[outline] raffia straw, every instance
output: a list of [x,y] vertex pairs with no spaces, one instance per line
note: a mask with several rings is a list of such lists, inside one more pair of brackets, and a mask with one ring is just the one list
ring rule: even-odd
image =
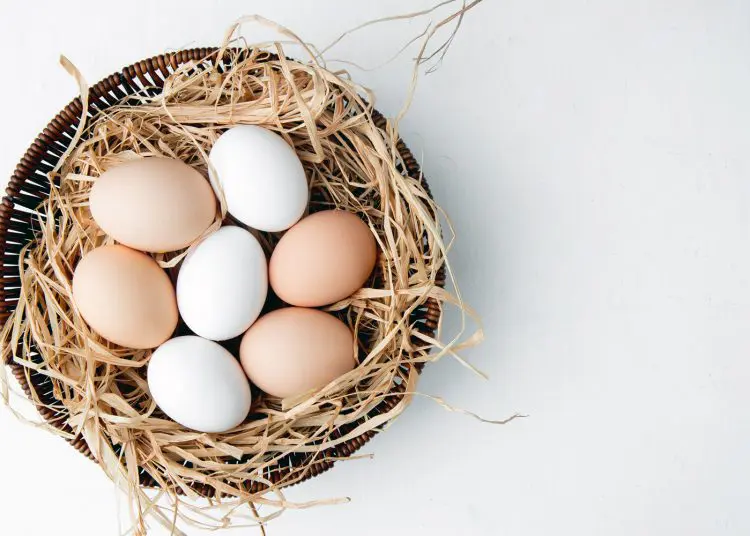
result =
[[[256,16],[243,18],[229,29],[219,55],[181,66],[166,81],[162,92],[155,96],[139,94],[89,119],[84,116],[73,144],[59,164],[60,181],[37,211],[38,238],[21,253],[21,295],[16,310],[0,333],[2,357],[49,377],[58,411],[64,411],[74,435],[82,434],[109,478],[129,494],[134,534],[147,534],[147,516],[180,535],[176,520],[205,528],[217,528],[245,520],[261,526],[288,509],[338,503],[349,499],[330,499],[301,504],[287,501],[281,488],[303,480],[325,450],[387,425],[404,410],[417,393],[418,366],[448,355],[478,373],[455,352],[482,339],[481,328],[467,334],[467,315],[479,321],[463,302],[448,263],[438,217],[442,213],[419,181],[406,175],[397,146],[397,121],[382,129],[375,126],[370,92],[350,80],[348,73],[327,71],[317,50],[278,24]],[[310,181],[312,210],[339,208],[358,214],[372,229],[381,253],[371,285],[328,309],[348,323],[360,340],[359,367],[316,392],[292,401],[261,397],[253,408],[254,417],[227,433],[205,434],[188,430],[163,416],[150,396],[144,374],[151,351],[133,351],[104,341],[84,323],[71,298],[71,277],[78,260],[87,252],[111,241],[93,221],[88,208],[89,189],[102,172],[127,160],[155,156],[176,157],[208,175],[207,152],[225,128],[240,124],[260,125],[280,134],[297,151]],[[445,344],[423,333],[410,320],[412,313],[429,302],[455,306],[461,313],[461,330]],[[247,22],[267,25],[305,49],[311,61],[286,60],[281,43],[271,44],[277,58],[258,46],[232,48],[238,28]],[[460,11],[432,27],[423,40],[407,100],[408,107],[427,45],[437,30],[470,8],[465,3]],[[283,481],[273,484],[270,473],[293,454],[300,460]],[[174,267],[187,251],[155,256],[164,268]],[[141,487],[139,474],[142,470],[162,488],[155,494]],[[85,81],[68,60],[62,61],[87,97]],[[453,283],[453,295],[437,284],[443,269]],[[279,235],[257,233],[268,253]],[[220,191],[221,209],[211,229],[218,228],[226,214],[226,204]],[[250,493],[252,481],[267,486],[264,492]],[[8,403],[8,386],[2,371],[2,397]],[[460,412],[438,398],[430,397],[448,410]],[[180,494],[205,503],[180,500]],[[34,391],[32,403],[44,405]],[[444,54],[449,42],[435,52]]]

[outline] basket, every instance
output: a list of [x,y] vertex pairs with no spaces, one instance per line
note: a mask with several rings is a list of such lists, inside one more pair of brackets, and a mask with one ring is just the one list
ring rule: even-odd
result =
[[[11,178],[0,208],[0,324],[4,323],[15,308],[20,292],[18,255],[22,248],[34,239],[33,218],[31,212],[50,194],[47,173],[53,170],[73,139],[83,110],[80,98],[76,98],[61,111],[36,138],[18,164]],[[196,48],[161,55],[135,63],[106,78],[90,88],[88,114],[93,115],[138,92],[158,94],[168,76],[180,66],[188,62],[215,62],[219,48]],[[74,433],[68,424],[65,407],[54,398],[48,377],[15,362],[7,363],[27,396],[34,394],[44,403],[37,408],[43,419],[53,427],[69,435]],[[300,481],[311,478],[331,468],[338,459],[350,456],[381,430],[382,426],[323,451],[319,460],[308,466],[308,471]],[[441,311],[439,304],[431,298],[422,306],[413,312],[411,320],[425,336],[432,337],[437,327]],[[405,384],[394,384],[390,396],[360,420],[339,431],[342,435],[352,430],[363,420],[391,410],[402,398]],[[272,484],[283,486],[284,478],[294,467],[310,463],[309,454],[294,454],[279,461],[272,475]],[[405,167],[401,171],[420,181],[429,195],[429,190],[417,162],[403,141],[399,140],[397,147]],[[69,443],[81,453],[96,462],[95,458],[82,436],[67,438]],[[141,469],[140,482],[143,487],[153,487],[158,484]],[[376,111],[372,112],[377,128],[385,129],[386,119]],[[248,488],[251,493],[262,492],[265,485],[254,481]],[[199,484],[193,484],[195,491],[203,496],[210,492]],[[445,274],[441,267],[436,283],[440,286],[444,286]],[[414,367],[420,372],[424,363],[406,363],[403,367]]]

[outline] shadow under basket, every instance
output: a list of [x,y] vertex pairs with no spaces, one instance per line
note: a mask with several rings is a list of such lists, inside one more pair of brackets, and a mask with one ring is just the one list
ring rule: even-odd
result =
[[[54,169],[73,139],[83,111],[80,97],[76,98],[61,111],[36,138],[16,167],[0,207],[0,324],[4,323],[15,309],[20,292],[19,253],[27,244],[35,239],[31,212],[50,194],[47,174]],[[88,113],[92,116],[117,104],[131,95],[146,92],[154,96],[160,92],[166,78],[187,61],[212,65],[216,60],[218,48],[198,48],[161,55],[141,61],[105,78],[90,89]],[[40,415],[52,426],[69,435],[73,433],[67,421],[68,414],[62,403],[54,398],[51,383],[47,376],[17,363],[10,361],[9,366],[27,396],[37,398],[43,403],[38,408]],[[378,432],[381,426],[321,452],[300,481],[307,480],[331,468],[337,459],[350,456]],[[426,337],[433,337],[442,310],[435,300],[429,299],[423,306],[415,310],[410,320]],[[401,401],[405,383],[393,384],[391,393],[367,415],[337,432],[343,436],[365,420],[389,411]],[[271,473],[273,485],[282,481],[292,468],[310,463],[309,454],[292,454],[280,460]],[[396,144],[405,168],[400,171],[421,182],[429,195],[429,189],[415,159],[402,140]],[[82,436],[69,438],[68,442],[80,452],[91,459],[96,460]],[[140,474],[141,484],[147,488],[158,485],[143,469]],[[373,110],[373,119],[378,128],[385,129],[386,119],[379,113]],[[204,484],[194,484],[193,489],[201,495],[211,494]],[[254,481],[248,490],[254,493],[263,491],[265,485]],[[441,287],[445,282],[445,273],[441,267],[436,283]],[[402,368],[414,367],[420,372],[424,363],[405,363]],[[34,361],[34,350],[24,358]]]

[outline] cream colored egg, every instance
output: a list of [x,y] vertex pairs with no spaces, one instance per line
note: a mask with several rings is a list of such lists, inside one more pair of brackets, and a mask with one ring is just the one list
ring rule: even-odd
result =
[[313,214],[303,219],[287,231],[275,248],[269,264],[269,277],[272,288],[281,299],[292,305],[308,307],[324,306],[345,298],[357,291],[368,280],[376,261],[376,244],[374,236],[367,225],[354,214],[339,210],[328,210]]
[[92,215],[97,224],[109,235],[122,244],[142,251],[153,252],[169,252],[187,247],[211,225],[216,213],[216,200],[209,182],[195,169],[179,160],[168,158],[150,157],[124,163],[108,170],[96,180],[90,193],[90,206]]
[[72,288],[74,301],[82,317],[93,330],[106,339],[119,345],[135,349],[154,348],[168,339],[176,328],[178,317],[175,292],[169,277],[150,256],[121,245],[111,245],[95,249],[86,254],[78,264],[74,272]]
[[353,369],[356,365],[353,335],[345,324],[330,314],[314,309],[291,307],[274,311],[260,318],[244,335],[240,347],[240,359],[245,372],[252,383],[267,393],[280,398],[294,397],[323,387],[341,375]]

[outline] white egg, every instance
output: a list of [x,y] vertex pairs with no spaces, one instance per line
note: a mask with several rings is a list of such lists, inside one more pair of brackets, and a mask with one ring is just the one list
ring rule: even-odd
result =
[[217,341],[226,340],[240,335],[250,327],[262,310],[268,290],[267,260],[261,246],[253,235],[240,227],[226,226],[207,237],[190,251],[181,265],[176,286],[177,305],[183,320],[194,333],[202,337]]
[[227,130],[215,143],[210,152],[211,173],[221,185],[225,196],[229,213],[247,226],[263,231],[276,232],[289,228],[302,217],[308,202],[308,185],[303,167],[293,148],[280,136],[265,128],[249,125],[240,125]]
[[161,345],[151,356],[147,372],[149,390],[158,407],[172,419],[185,427],[202,432],[224,432],[241,424],[248,414],[251,406],[251,393],[249,384],[239,363],[226,349],[214,342],[195,336],[182,336],[170,340]]

